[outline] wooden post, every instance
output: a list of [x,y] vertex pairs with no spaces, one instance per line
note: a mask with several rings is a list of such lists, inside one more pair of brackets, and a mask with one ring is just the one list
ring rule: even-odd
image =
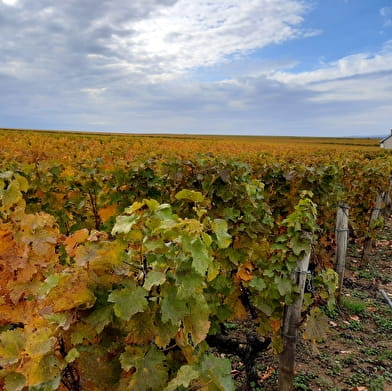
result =
[[385,216],[389,216],[391,212],[391,196],[389,191],[387,192],[385,192],[384,200],[383,201],[385,206],[384,211],[385,212],[384,214]]
[[348,226],[349,212],[349,208],[347,204],[339,204],[337,211],[336,220],[335,236],[336,242],[336,270],[339,278],[339,282],[337,294],[337,299],[340,303],[341,294],[343,286],[345,267],[346,254],[347,250],[348,236],[349,231]]
[[392,176],[390,179],[390,184],[389,188],[385,193],[384,200],[383,198],[384,206],[384,214],[385,216],[389,216],[391,213],[391,209],[392,203],[391,199],[392,185]]
[[384,290],[380,289],[380,291],[386,301],[391,308],[392,308],[392,302],[388,295],[387,294]]
[[307,279],[311,248],[300,261],[298,261],[296,270],[293,274],[293,279],[299,288],[299,295],[296,301],[292,304],[285,307],[282,331],[283,341],[283,350],[279,358],[279,391],[290,391],[294,389],[293,380],[294,382],[295,357],[297,334],[297,332],[301,317],[301,310],[303,301],[305,284]]
[[361,262],[361,266],[365,266],[368,262],[371,250],[372,250],[374,244],[374,240],[372,238],[372,226],[373,224],[380,216],[383,208],[384,192],[378,194],[375,207],[373,209],[369,223],[368,230],[369,228],[368,236],[365,238],[363,250]]

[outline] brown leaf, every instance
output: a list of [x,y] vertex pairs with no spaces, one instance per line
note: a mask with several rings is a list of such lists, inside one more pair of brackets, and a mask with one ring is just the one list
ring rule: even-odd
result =
[[77,247],[77,245],[85,241],[88,237],[89,233],[87,229],[82,229],[75,232],[75,233],[70,236],[66,238],[64,242],[65,248],[69,256],[74,257],[75,255],[75,251]]
[[281,328],[282,320],[280,319],[276,319],[272,318],[268,320],[268,322],[273,332],[274,333],[276,334],[279,330]]
[[268,366],[266,370],[263,374],[259,375],[260,382],[263,382],[272,376],[275,371],[275,369],[274,367]]
[[254,268],[252,264],[248,261],[247,261],[239,267],[237,274],[237,275],[241,280],[246,281],[250,281],[252,278],[252,273]]

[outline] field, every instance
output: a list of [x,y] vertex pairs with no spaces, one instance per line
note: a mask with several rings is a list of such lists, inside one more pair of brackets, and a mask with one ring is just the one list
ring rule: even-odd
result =
[[[94,134],[2,129],[0,139],[0,388],[9,391],[95,391],[278,390],[278,373],[288,374],[279,383],[288,382],[297,390],[380,391],[391,387],[391,310],[379,295],[380,286],[391,293],[390,246],[390,205],[392,154],[379,148],[377,139]],[[335,218],[337,208],[343,204],[349,214],[349,248],[343,292],[337,292],[340,277],[336,272]],[[285,367],[279,359],[295,339],[298,348],[296,373]],[[286,333],[287,313],[296,306],[300,309],[293,336]],[[362,257],[363,248],[377,242],[381,252]],[[304,271],[298,269],[306,257],[311,260]],[[372,213],[379,210],[383,213],[370,222]]]

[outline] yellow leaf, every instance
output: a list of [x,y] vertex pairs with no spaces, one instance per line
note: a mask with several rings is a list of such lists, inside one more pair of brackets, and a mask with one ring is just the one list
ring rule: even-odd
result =
[[247,261],[239,267],[237,274],[237,275],[241,280],[246,281],[250,281],[252,278],[252,273],[254,269],[253,264],[248,261]]
[[247,319],[248,315],[248,313],[246,309],[240,300],[238,300],[234,309],[235,309],[235,311],[231,319],[236,320],[243,320]]
[[8,252],[14,248],[15,244],[15,243],[13,239],[13,235],[11,231],[5,230],[0,230],[0,257],[1,259],[5,258]]
[[95,301],[95,297],[92,291],[88,287],[88,276],[86,272],[81,272],[76,275],[67,275],[62,278],[58,285],[51,290],[45,301],[47,305],[52,305],[54,312],[61,312],[80,307],[85,308],[91,308]]
[[69,256],[74,257],[75,255],[75,251],[77,247],[77,245],[84,242],[88,237],[89,233],[87,229],[82,229],[75,232],[75,233],[70,236],[66,238],[64,242],[65,248]]
[[52,349],[56,342],[56,339],[52,335],[52,330],[47,327],[36,329],[26,328],[26,334],[25,332],[26,340],[25,351],[29,356],[34,358],[36,357],[40,357],[47,353]]
[[98,213],[102,221],[102,222],[106,222],[109,218],[116,215],[117,213],[117,205],[115,204],[105,207],[98,210]]

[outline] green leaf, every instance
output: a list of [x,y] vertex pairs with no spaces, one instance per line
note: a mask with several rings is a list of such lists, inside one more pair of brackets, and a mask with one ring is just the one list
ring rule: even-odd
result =
[[211,225],[212,225],[212,229],[213,231],[216,235],[219,248],[226,248],[230,245],[232,240],[231,237],[232,236],[227,233],[228,226],[226,221],[222,219],[214,219]]
[[190,383],[199,376],[199,372],[189,365],[183,365],[179,370],[176,377],[170,381],[164,391],[174,391],[179,387],[185,387],[185,388],[189,387]]
[[60,327],[64,327],[67,322],[68,318],[67,314],[63,313],[54,313],[50,314],[46,314],[42,316],[49,321],[49,323],[53,324],[57,324]]
[[171,206],[168,204],[161,204],[156,210],[156,215],[162,220],[168,220],[172,221],[174,216],[173,215]]
[[74,330],[71,335],[71,343],[74,345],[82,344],[85,341],[93,341],[97,333],[90,325],[79,322],[74,326]]
[[136,223],[140,216],[136,215],[131,215],[133,216],[117,216],[115,225],[114,226],[111,233],[113,235],[117,235],[115,234],[122,233],[127,234],[131,229],[134,224]]
[[148,303],[146,299],[147,294],[146,290],[138,286],[134,282],[130,282],[128,286],[122,289],[115,290],[108,296],[108,301],[114,303],[113,307],[115,315],[121,319],[128,321],[134,314],[144,311],[147,307]]
[[168,378],[168,370],[165,361],[165,354],[152,345],[146,353],[143,349],[128,348],[127,351],[120,356],[121,365],[124,370],[128,370],[133,368],[137,371],[131,375],[128,389],[134,391],[161,391],[163,390]]
[[189,265],[182,265],[182,267],[177,268],[175,276],[176,282],[176,291],[175,293],[177,298],[186,299],[194,297],[197,295],[201,294],[206,286],[205,281],[205,276],[202,276],[198,273]]
[[5,378],[5,389],[8,391],[21,391],[24,387],[26,383],[26,379],[25,378],[22,374],[15,372],[11,372],[10,374],[9,372]]
[[11,206],[19,202],[22,198],[22,193],[20,192],[19,185],[17,181],[12,181],[7,188],[4,193],[3,198],[3,204],[6,208]]
[[0,366],[4,366],[16,363],[18,360],[20,351],[24,348],[25,344],[25,339],[23,331],[19,329],[14,330],[3,331],[0,335]]
[[51,290],[58,285],[62,276],[59,274],[55,274],[48,277],[47,277],[38,290],[38,294],[40,299],[46,297]]
[[81,355],[80,354],[76,348],[72,348],[67,354],[65,358],[65,360],[67,363],[71,363],[72,362],[77,358]]
[[183,189],[175,195],[176,199],[179,200],[189,200],[195,202],[202,202],[204,201],[204,197],[202,193],[200,192],[195,191],[191,190]]
[[278,276],[275,276],[274,281],[278,289],[281,296],[284,296],[292,291],[293,284],[292,280],[286,277],[282,278]]
[[291,239],[290,244],[291,247],[295,255],[299,256],[300,255],[304,252],[308,251],[310,247],[310,243],[308,239],[306,242],[303,238],[303,240],[299,240],[299,239],[295,237]]
[[99,333],[101,333],[104,328],[110,323],[112,322],[113,318],[113,309],[112,305],[108,305],[94,310],[89,316],[85,318],[85,321],[90,325]]
[[143,286],[148,292],[153,286],[158,286],[163,284],[166,280],[166,276],[165,273],[157,271],[152,271],[148,273]]
[[145,204],[145,202],[140,202],[136,201],[129,207],[127,207],[124,211],[124,213],[128,214],[132,214],[136,211],[143,207]]
[[159,207],[159,202],[153,199],[144,199],[143,201],[147,206],[150,210],[150,211],[155,212]]
[[185,316],[184,321],[185,330],[190,333],[194,344],[198,344],[203,341],[206,337],[211,325],[209,318],[211,312],[209,307],[203,295],[199,295],[194,298],[194,300],[188,302],[188,306],[190,307],[190,311],[189,315]]
[[267,286],[264,280],[258,277],[253,277],[249,284],[250,288],[251,287],[258,291],[263,291]]
[[29,185],[27,180],[24,176],[17,174],[14,175],[14,176],[19,185],[19,189],[20,191],[27,192]]
[[206,272],[212,260],[207,251],[206,244],[199,238],[191,241],[191,251],[193,260],[192,265],[195,270],[201,275],[205,275]]
[[268,317],[272,315],[273,311],[273,309],[270,305],[265,302],[267,300],[264,298],[262,298],[258,296],[254,297],[252,297],[252,303],[257,309],[261,311],[266,315],[268,316]]
[[177,324],[179,321],[184,319],[185,315],[189,314],[189,310],[185,302],[187,301],[179,299],[177,295],[177,291],[174,287],[170,287],[170,288],[164,291],[161,306],[162,322],[166,323],[170,321],[173,324]]
[[212,239],[210,235],[204,232],[202,232],[201,235],[202,238],[204,243],[208,246],[206,247],[210,247],[212,243]]
[[47,327],[42,328],[29,330],[26,331],[26,337],[25,352],[29,354],[32,357],[38,357],[42,356],[50,351],[54,347],[56,340],[51,329]]
[[231,369],[232,371],[230,360],[226,359],[222,359],[217,357],[213,355],[207,355],[204,359],[201,364],[200,376],[205,383],[210,384],[214,386],[213,390],[222,391],[235,391],[235,386],[231,376]]

